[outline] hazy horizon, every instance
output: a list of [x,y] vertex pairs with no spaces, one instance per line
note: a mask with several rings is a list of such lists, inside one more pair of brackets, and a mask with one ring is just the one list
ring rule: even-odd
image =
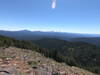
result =
[[1,31],[12,31],[10,32],[17,31],[24,31],[37,32],[55,32],[62,33],[66,33],[79,34],[89,34],[92,35],[90,34],[96,35],[100,35],[99,33],[82,33],[74,32],[70,32],[58,31],[47,31],[43,30],[45,31],[39,30],[33,30],[23,29],[21,30],[0,30]]
[[0,0],[0,30],[16,31],[21,30],[41,31],[46,31],[63,32],[79,33],[96,34],[100,34],[100,0],[41,0],[43,1],[37,0]]

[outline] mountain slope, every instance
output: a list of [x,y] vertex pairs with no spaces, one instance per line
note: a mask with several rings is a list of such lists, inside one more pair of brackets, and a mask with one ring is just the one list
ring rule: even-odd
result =
[[6,48],[7,47],[14,46],[20,48],[26,49],[30,49],[30,50],[38,52],[42,54],[47,57],[49,57],[56,60],[57,61],[61,62],[65,62],[67,64],[71,66],[75,66],[83,68],[96,73],[100,74],[100,47],[98,47],[94,45],[82,42],[67,42],[63,40],[55,39],[51,38],[53,39],[49,38],[49,40],[47,37],[46,42],[44,38],[42,41],[45,41],[45,43],[44,43],[40,41],[40,45],[44,44],[43,46],[45,46],[46,44],[46,47],[42,47],[42,46],[40,48],[39,46],[32,43],[28,41],[26,41],[16,40],[8,37],[0,36],[0,47]]
[[0,48],[0,75],[3,75],[1,74],[6,75],[97,75],[90,72],[86,71],[88,70],[83,70],[83,69],[72,66],[71,68],[70,66],[63,64],[65,63],[59,63],[51,59],[47,58],[36,52],[29,50],[12,47],[8,47],[10,48],[6,48],[4,49]]
[[[41,47],[46,48],[50,48],[48,49],[53,48],[57,48],[65,45],[67,41],[61,40],[54,38],[45,38],[38,40],[32,42],[40,46]],[[69,41],[69,43],[70,43],[70,42]]]
[[78,41],[90,43],[95,45],[100,46],[100,37],[89,37],[85,38],[74,38],[69,40],[73,42]]
[[36,41],[34,42],[40,46],[40,47],[45,48],[46,48],[50,51],[55,51],[55,54],[56,56],[52,58],[56,58],[54,59],[61,62],[65,62],[70,65],[73,66],[73,65],[76,66],[84,68],[97,73],[100,73],[99,69],[100,71],[100,47],[99,47],[95,45],[83,42],[68,42],[66,41],[53,38],[45,38],[47,39],[42,39],[37,41],[36,43]]
[[64,46],[70,46],[68,47],[73,46],[78,46],[81,45],[79,46],[83,45],[87,46],[87,45],[91,46],[95,46],[97,45],[90,44],[83,41],[73,41],[75,42],[71,41],[67,41],[54,38],[45,38],[38,40],[32,42],[35,43],[42,47],[47,48],[58,48]]

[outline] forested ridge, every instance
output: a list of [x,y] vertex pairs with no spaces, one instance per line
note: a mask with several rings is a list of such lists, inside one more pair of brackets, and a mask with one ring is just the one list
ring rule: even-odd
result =
[[49,57],[55,59],[55,60],[60,62],[64,62],[69,65],[72,66],[77,66],[88,70],[92,72],[94,72],[98,74],[100,74],[100,47],[98,47],[94,45],[86,43],[80,42],[66,42],[62,40],[56,39],[44,39],[40,40],[34,44],[30,41],[16,40],[8,37],[0,36],[0,47],[4,47],[5,49],[5,47],[14,46],[20,48],[28,49],[36,51],[42,53],[44,56]]

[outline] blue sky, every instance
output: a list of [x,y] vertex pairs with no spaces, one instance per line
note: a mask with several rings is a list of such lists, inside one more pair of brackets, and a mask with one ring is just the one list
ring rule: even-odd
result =
[[56,0],[56,4],[57,4],[56,8],[54,9],[51,8],[51,4],[52,0],[0,0],[0,30],[22,30],[26,29],[34,31],[57,31],[66,32],[83,33],[95,33],[100,34],[100,0]]

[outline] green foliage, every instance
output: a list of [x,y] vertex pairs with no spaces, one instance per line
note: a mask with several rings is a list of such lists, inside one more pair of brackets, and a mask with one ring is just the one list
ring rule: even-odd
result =
[[69,42],[61,40],[55,39],[49,39],[51,38],[47,39],[38,40],[36,43],[37,44],[44,48],[48,48],[46,49],[50,51],[48,51],[50,55],[49,57],[51,57],[56,60],[61,62],[65,62],[67,64],[71,66],[75,66],[83,68],[96,73],[100,74],[100,47],[98,47],[95,45],[90,44],[82,42]]
[[28,64],[33,67],[36,67],[37,66],[37,62],[33,61],[28,61]]
[[[49,38],[49,42],[48,40],[47,42],[44,40],[41,41],[36,44],[40,45],[38,46],[34,44],[29,41],[16,40],[8,37],[0,36],[0,47],[5,47],[14,46],[20,48],[28,49],[36,51],[42,54],[47,57],[49,57],[55,59],[55,60],[60,62],[64,62],[69,65],[71,66],[75,66],[83,68],[95,73],[100,74],[100,47],[98,47],[94,45],[86,43],[80,42],[68,42],[61,40],[56,40],[58,39],[54,40],[55,39],[51,40]],[[36,62],[31,61],[27,63],[29,63],[29,64],[33,66],[37,64]],[[43,48],[38,47],[41,46]],[[45,41],[44,43],[43,41],[44,41]]]
[[35,49],[38,49],[38,47],[29,41],[17,40],[13,39],[8,37],[0,36],[0,47],[5,47],[14,46],[20,48],[29,49],[33,49],[31,50]]

